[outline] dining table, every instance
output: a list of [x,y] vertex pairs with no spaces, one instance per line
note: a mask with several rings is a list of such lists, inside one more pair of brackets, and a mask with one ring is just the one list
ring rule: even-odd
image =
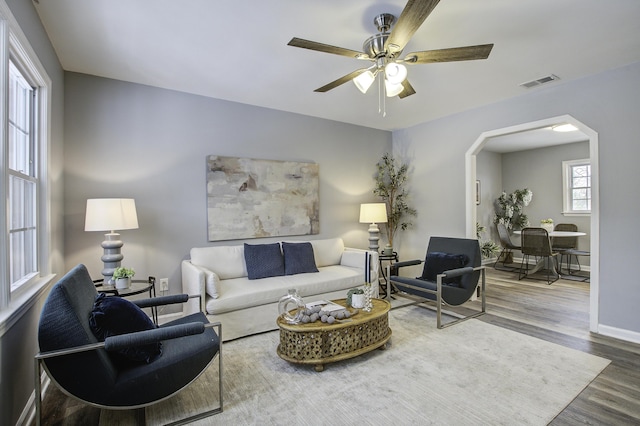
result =
[[[584,232],[578,231],[559,231],[553,230],[548,232],[549,238],[558,237],[579,237],[588,235]],[[545,265],[545,259],[541,258],[530,272],[528,272],[532,274],[542,269]],[[556,270],[555,264],[551,264],[546,267],[550,267],[556,276],[560,277],[560,274],[558,270]],[[521,231],[512,231],[516,235],[521,235]]]

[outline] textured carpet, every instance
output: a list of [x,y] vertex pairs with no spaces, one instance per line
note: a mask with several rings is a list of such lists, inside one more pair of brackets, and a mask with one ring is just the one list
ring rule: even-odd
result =
[[[608,364],[608,360],[474,320],[470,320],[442,330],[435,329],[435,313],[418,306],[410,306],[390,311],[390,325],[394,333],[388,350],[377,350],[354,359],[327,365],[324,372],[316,373],[311,366],[293,365],[277,357],[278,331],[228,342],[224,346],[224,413],[196,422],[200,425],[224,424],[229,425],[379,425],[431,424],[436,425],[545,425],[569,404]],[[217,400],[217,367],[213,366],[191,388],[172,399],[147,409],[147,423],[152,425],[165,423]],[[127,413],[102,411],[101,424],[128,424]]]

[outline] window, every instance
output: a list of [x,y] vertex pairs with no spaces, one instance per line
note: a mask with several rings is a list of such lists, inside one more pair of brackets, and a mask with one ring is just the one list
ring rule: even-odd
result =
[[591,210],[591,166],[589,158],[579,160],[563,161],[563,189],[564,209],[563,213],[569,215],[590,214]]
[[50,232],[50,198],[48,168],[49,131],[51,80],[4,2],[0,0],[0,185],[1,189],[0,208],[0,331],[5,322],[20,310],[42,286],[51,279]]
[[9,261],[9,281],[12,292],[37,274],[38,245],[37,240],[37,191],[39,184],[36,166],[37,162],[36,150],[37,142],[34,137],[33,127],[34,121],[34,98],[36,91],[28,82],[11,60],[9,65],[8,140],[8,165],[9,193],[8,203]]

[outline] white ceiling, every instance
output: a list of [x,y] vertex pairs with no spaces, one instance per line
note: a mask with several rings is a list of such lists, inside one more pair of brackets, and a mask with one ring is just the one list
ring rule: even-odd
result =
[[547,147],[556,145],[580,142],[589,141],[589,137],[579,130],[567,132],[561,132],[553,131],[551,127],[542,128],[507,134],[489,138],[482,149],[488,151],[499,153],[506,153]]
[[[495,43],[490,57],[486,60],[409,66],[409,79],[417,93],[405,99],[386,99],[386,118],[378,114],[378,91],[373,88],[364,96],[350,82],[326,93],[313,93],[314,89],[363,66],[363,61],[286,46],[293,36],[360,51],[365,39],[377,31],[372,22],[377,14],[387,12],[399,15],[407,0],[281,0],[259,1],[165,0],[40,0],[36,7],[65,70],[149,85],[386,130],[404,128],[451,114],[640,61],[640,0],[442,0],[405,48],[406,52],[490,43]],[[518,85],[550,74],[558,75],[562,79],[530,90]]]

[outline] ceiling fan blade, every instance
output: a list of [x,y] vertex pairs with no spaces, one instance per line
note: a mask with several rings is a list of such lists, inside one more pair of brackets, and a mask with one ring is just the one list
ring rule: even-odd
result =
[[402,84],[404,88],[403,91],[397,96],[401,99],[412,95],[416,93],[415,89],[412,86],[406,78],[402,83]]
[[405,62],[421,64],[427,63],[460,61],[486,59],[489,55],[493,47],[493,44],[487,44],[483,45],[477,45],[453,48],[441,49],[410,53],[404,58]]
[[357,51],[339,47],[321,43],[293,37],[288,44],[290,46],[333,54],[340,55],[352,58],[370,60],[369,56],[363,52],[359,52]]
[[367,71],[365,67],[364,69],[359,69],[352,72],[331,82],[326,85],[314,90],[314,92],[321,92],[323,93],[333,89],[351,80],[361,74]]
[[392,55],[402,51],[413,35],[422,24],[432,11],[436,7],[440,0],[409,0],[403,10],[385,44],[385,49]]

